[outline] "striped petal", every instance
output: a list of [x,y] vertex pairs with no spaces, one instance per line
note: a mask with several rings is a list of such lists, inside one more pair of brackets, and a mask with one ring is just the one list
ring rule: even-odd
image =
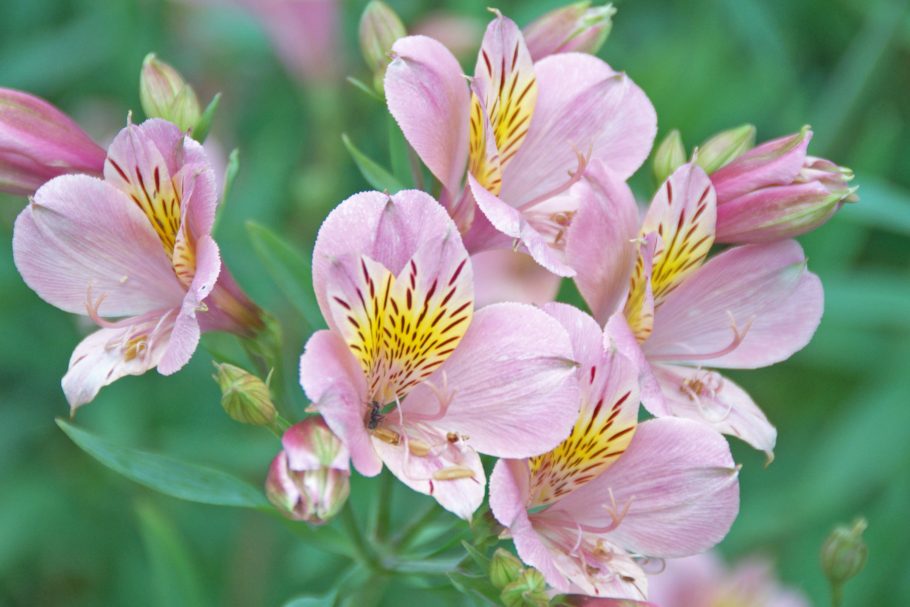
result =
[[580,387],[581,407],[579,416],[569,437],[553,450],[530,460],[531,480],[531,497],[530,506],[534,507],[553,503],[599,475],[623,454],[632,439],[636,426],[639,401],[637,370],[630,360],[614,350],[604,351],[600,328],[593,318],[573,307],[562,304],[548,304],[544,309],[564,326],[572,339],[576,359],[579,364],[577,374]]

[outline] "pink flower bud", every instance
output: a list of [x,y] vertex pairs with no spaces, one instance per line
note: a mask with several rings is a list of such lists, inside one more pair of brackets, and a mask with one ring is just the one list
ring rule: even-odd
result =
[[567,52],[579,52],[595,54],[604,43],[612,27],[612,17],[617,10],[611,5],[591,7],[591,2],[586,0],[574,3],[547,13],[526,27],[523,32],[527,46],[534,61],[552,54]]
[[813,133],[806,127],[798,133],[767,142],[743,154],[710,175],[717,194],[717,212],[716,241],[726,243],[745,243],[766,242],[789,238],[808,232],[824,223],[846,202],[856,201],[855,188],[848,185],[853,172],[829,161],[806,155],[806,149]]
[[0,88],[0,191],[16,194],[30,195],[39,187],[56,176],[69,173],[85,173],[101,175],[106,154],[75,122],[51,104],[37,97],[15,90]]
[[269,499],[288,518],[305,521],[314,524],[321,524],[332,518],[343,506],[349,494],[349,456],[346,448],[327,426],[320,416],[310,417],[288,429],[282,439],[283,449],[272,462],[266,483],[266,492]]

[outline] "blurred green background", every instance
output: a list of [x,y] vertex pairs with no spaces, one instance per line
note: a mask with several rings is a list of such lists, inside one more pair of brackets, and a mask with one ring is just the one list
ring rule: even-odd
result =
[[[735,375],[780,429],[776,461],[765,470],[762,456],[736,443],[735,455],[742,464],[742,513],[721,549],[730,558],[759,553],[772,557],[786,583],[803,588],[818,606],[828,604],[827,587],[818,565],[818,548],[831,527],[863,513],[869,520],[867,568],[846,590],[846,605],[904,606],[910,603],[910,522],[910,224],[910,13],[904,0],[620,0],[613,32],[599,55],[628,74],[647,92],[658,111],[660,134],[679,127],[689,148],[720,129],[753,121],[762,141],[812,125],[816,134],[809,151],[855,169],[862,203],[847,207],[822,229],[800,240],[826,288],[826,315],[812,344],[788,362],[773,368]],[[99,141],[106,141],[124,124],[128,109],[139,113],[137,70],[149,50],[179,68],[205,100],[219,90],[224,94],[209,150],[222,157],[235,146],[241,149],[241,170],[216,234],[225,258],[243,286],[285,324],[287,383],[301,412],[304,398],[293,386],[293,367],[306,335],[291,302],[260,268],[244,225],[253,218],[308,251],[324,214],[341,199],[368,187],[346,154],[339,135],[346,131],[360,148],[385,162],[386,109],[345,82],[345,74],[369,80],[357,49],[356,24],[365,1],[341,3],[339,39],[308,74],[285,69],[261,24],[244,8],[224,4],[110,0],[1,0],[0,5],[0,86],[23,89],[49,99],[71,114]],[[281,605],[292,597],[330,589],[347,562],[317,550],[278,521],[260,513],[189,504],[153,493],[108,471],[75,447],[53,422],[68,411],[58,383],[85,326],[43,302],[19,280],[8,244],[0,254],[0,605]],[[171,379],[151,374],[118,381],[78,414],[77,424],[118,442],[223,468],[260,486],[278,445],[268,432],[235,424],[221,412],[209,354],[200,348],[190,365]],[[391,3],[411,28],[444,9],[469,20],[459,26],[479,37],[488,16],[485,0]],[[385,604],[463,604],[454,592],[419,590],[399,582],[386,587]],[[496,6],[523,25],[560,2],[503,0]],[[0,197],[0,232],[9,244],[14,220],[25,200]],[[392,507],[399,523],[427,500],[398,489]],[[353,496],[360,513],[369,509],[376,482],[355,478]],[[644,169],[633,182],[641,200],[650,196],[650,172]],[[303,26],[297,43],[308,44]]]

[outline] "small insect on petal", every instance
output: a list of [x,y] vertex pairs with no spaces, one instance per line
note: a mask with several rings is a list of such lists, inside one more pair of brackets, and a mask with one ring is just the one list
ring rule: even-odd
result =
[[474,477],[474,473],[471,469],[461,466],[451,466],[435,471],[433,475],[434,480],[455,480]]

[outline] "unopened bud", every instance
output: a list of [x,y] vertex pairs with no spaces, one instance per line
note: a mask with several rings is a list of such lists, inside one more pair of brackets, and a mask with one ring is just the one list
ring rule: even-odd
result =
[[500,597],[505,607],[546,607],[550,603],[545,579],[540,572],[532,568],[527,568],[522,571],[516,580],[503,587]]
[[686,163],[686,153],[679,131],[674,129],[666,135],[657,148],[653,162],[653,171],[657,182],[662,183],[678,168]]
[[591,1],[581,1],[551,11],[533,22],[523,30],[525,41],[533,60],[537,61],[549,55],[566,52],[578,52],[595,54],[605,42],[612,28],[612,18],[616,11],[612,4],[591,7]]
[[722,132],[711,137],[699,147],[695,161],[709,174],[728,164],[754,146],[756,130],[752,124],[745,124]]
[[215,363],[216,371],[213,377],[221,389],[222,393],[222,406],[229,416],[236,421],[247,424],[259,426],[271,426],[275,421],[277,413],[271,400],[268,385],[258,377],[241,368],[225,363]]
[[162,118],[175,124],[184,132],[195,128],[201,117],[201,110],[195,91],[185,81],[178,71],[171,66],[157,59],[151,52],[143,62],[140,79],[140,99],[143,110],[148,118]]
[[821,561],[824,572],[832,586],[837,588],[856,575],[864,568],[867,559],[868,549],[862,537],[867,525],[865,519],[860,518],[853,522],[852,527],[840,526],[836,527],[828,537],[821,548]]
[[367,5],[362,14],[359,27],[359,35],[361,50],[364,58],[374,77],[374,86],[379,93],[383,93],[383,81],[386,69],[390,60],[389,54],[395,42],[399,39],[407,35],[404,25],[398,16],[388,5],[378,0],[373,0]]
[[305,521],[312,524],[322,524],[336,515],[347,500],[350,490],[349,452],[319,416],[313,416],[289,428],[282,437],[283,449],[272,462],[266,483],[266,494],[270,501],[288,518]]
[[519,577],[524,567],[522,563],[518,558],[508,551],[502,548],[498,548],[494,553],[490,562],[489,574],[491,582],[496,588],[501,590],[509,584],[516,581]]

